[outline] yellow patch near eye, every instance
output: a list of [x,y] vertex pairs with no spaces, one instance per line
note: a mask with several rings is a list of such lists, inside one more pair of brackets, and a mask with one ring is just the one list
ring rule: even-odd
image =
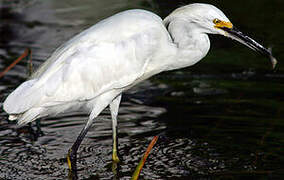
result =
[[217,28],[222,28],[226,27],[227,28],[231,28],[229,29],[233,28],[233,26],[231,22],[228,22],[222,21],[218,19],[214,19],[213,22],[215,25],[214,27]]
[[213,23],[216,24],[220,23],[222,21],[220,20],[216,18],[216,19],[213,20]]

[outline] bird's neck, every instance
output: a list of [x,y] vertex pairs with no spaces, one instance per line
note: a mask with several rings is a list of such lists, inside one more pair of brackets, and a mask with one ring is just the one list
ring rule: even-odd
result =
[[210,43],[209,38],[207,34],[201,31],[199,27],[194,27],[197,25],[193,24],[184,22],[181,20],[177,20],[170,22],[168,25],[168,31],[170,34],[172,38],[172,40],[175,45],[175,49],[176,49],[173,54],[168,58],[172,59],[168,61],[169,63],[166,70],[170,70],[182,68],[194,65],[195,64],[203,58],[208,52],[210,47]]
[[174,20],[176,21],[171,21],[168,25],[168,31],[171,38],[169,43],[163,43],[159,51],[153,59],[149,63],[143,76],[142,80],[146,79],[150,77],[163,71],[166,71],[178,69],[194,65],[202,59],[208,52],[210,47],[210,43],[209,38],[207,34],[198,30],[201,29],[192,24],[188,24],[178,20]]

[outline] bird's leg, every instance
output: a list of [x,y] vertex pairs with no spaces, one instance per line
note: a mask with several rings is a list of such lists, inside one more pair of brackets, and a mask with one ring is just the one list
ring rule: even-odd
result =
[[92,104],[93,104],[93,109],[85,126],[80,133],[75,142],[72,146],[68,152],[67,159],[68,165],[70,170],[69,173],[69,177],[73,179],[77,179],[77,172],[76,163],[77,155],[77,151],[81,143],[87,132],[91,126],[94,119],[99,115],[101,111],[107,107],[113,99],[113,97],[111,93],[110,94],[106,93],[107,94],[104,94],[95,99],[95,101],[89,103]]
[[72,179],[76,179],[77,177],[77,168],[76,164],[77,160],[77,151],[81,143],[89,129],[90,128],[93,121],[92,119],[89,119],[85,126],[81,131],[75,142],[69,150],[68,152],[67,159],[68,164],[70,172],[71,172],[72,176],[76,176],[74,177],[72,177]]
[[38,136],[43,136],[44,134],[45,133],[41,130],[40,119],[37,119],[36,122],[36,126],[37,128],[36,132]]
[[118,95],[110,104],[110,109],[112,118],[112,122],[113,138],[113,145],[112,158],[115,163],[119,162],[118,153],[118,145],[117,128],[117,118],[119,106],[121,99],[121,95]]

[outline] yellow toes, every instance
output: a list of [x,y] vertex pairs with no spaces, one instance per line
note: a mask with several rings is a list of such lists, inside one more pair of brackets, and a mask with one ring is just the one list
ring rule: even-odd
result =
[[118,157],[117,152],[113,152],[112,157],[113,161],[117,163],[120,161]]
[[68,166],[70,171],[72,171],[71,162],[71,158],[70,160],[71,151],[73,150],[69,149],[67,156],[67,160]]

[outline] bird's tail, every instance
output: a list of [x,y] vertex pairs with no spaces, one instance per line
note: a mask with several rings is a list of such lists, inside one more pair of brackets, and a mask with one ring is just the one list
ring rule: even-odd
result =
[[[35,85],[36,79],[32,79],[34,80],[30,80],[23,83],[9,95],[6,99],[3,104],[3,108],[8,114],[15,115],[22,114],[34,107],[34,105],[40,102],[42,95],[44,92],[43,88],[41,86],[37,86]],[[12,115],[12,119],[15,118]]]
[[17,120],[17,124],[20,126],[26,125],[26,124],[35,120],[38,118],[43,117],[44,115],[44,108],[40,107],[38,108],[33,108],[21,114],[13,114],[9,115],[9,120]]

